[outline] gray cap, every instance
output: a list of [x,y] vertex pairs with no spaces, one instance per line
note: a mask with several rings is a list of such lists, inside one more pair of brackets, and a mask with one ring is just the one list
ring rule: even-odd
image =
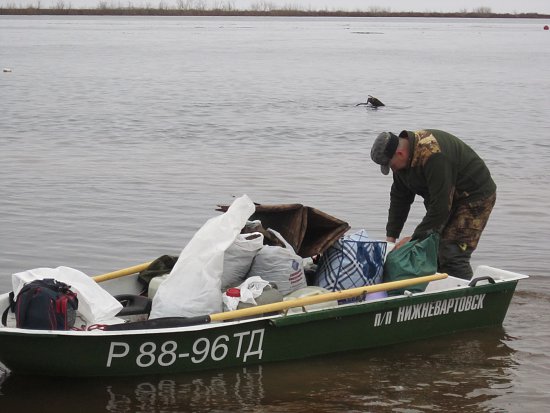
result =
[[381,166],[381,171],[384,175],[388,175],[390,169],[389,164],[397,148],[399,142],[399,138],[394,134],[390,132],[383,132],[378,135],[373,144],[371,150],[371,157],[373,161]]

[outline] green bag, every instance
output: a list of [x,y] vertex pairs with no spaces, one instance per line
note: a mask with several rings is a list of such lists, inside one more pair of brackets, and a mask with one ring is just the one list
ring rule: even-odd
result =
[[[391,251],[387,256],[384,266],[384,272],[383,281],[387,282],[404,280],[428,275],[432,275],[437,272],[439,239],[439,233],[433,233],[422,240],[415,240],[407,243],[397,250]],[[401,295],[406,290],[413,292],[423,292],[429,283],[422,283],[405,288],[388,291],[389,296]]]

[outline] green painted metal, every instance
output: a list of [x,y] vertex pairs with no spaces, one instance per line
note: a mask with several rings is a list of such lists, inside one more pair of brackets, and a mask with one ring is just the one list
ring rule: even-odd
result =
[[60,376],[117,376],[183,372],[221,368],[302,358],[318,355],[384,346],[472,329],[501,325],[517,284],[516,280],[478,286],[344,306],[308,313],[189,327],[158,330],[118,332],[31,332],[27,330],[0,328],[0,361],[15,373]]

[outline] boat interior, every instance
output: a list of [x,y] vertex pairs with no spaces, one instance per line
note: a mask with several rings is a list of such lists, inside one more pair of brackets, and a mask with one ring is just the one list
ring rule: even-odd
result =
[[[121,302],[123,308],[117,316],[122,321],[146,321],[152,305],[152,297],[148,296],[142,284],[138,282],[137,275],[118,278],[102,282],[101,286]],[[499,283],[520,280],[529,276],[483,265],[476,268],[472,280],[465,280],[449,276],[443,279],[430,282],[424,292],[411,293],[405,289],[404,294],[408,296],[419,294],[429,294],[443,291],[467,288],[490,283]],[[16,327],[15,314],[11,311],[6,311],[10,305],[9,292],[0,296],[0,311],[5,314],[5,327]],[[298,306],[287,311],[287,314],[316,311],[338,306],[338,301],[329,301],[325,303],[315,304],[304,306]],[[364,300],[370,302],[395,299],[400,296],[389,297],[374,293],[364,295]],[[91,327],[86,322],[77,312],[77,319],[74,325],[87,330]],[[315,294],[319,294],[318,290],[311,289],[303,292],[300,298]],[[365,303],[356,301],[340,305],[359,305]]]

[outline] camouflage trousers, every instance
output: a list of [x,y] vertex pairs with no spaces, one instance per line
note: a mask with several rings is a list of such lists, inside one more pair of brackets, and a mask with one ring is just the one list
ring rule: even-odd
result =
[[438,271],[453,276],[469,280],[474,275],[470,263],[471,255],[477,247],[481,235],[488,221],[491,212],[496,201],[496,193],[486,198],[470,203],[466,203],[458,205],[452,209],[450,217],[442,232],[439,247],[439,254]]

